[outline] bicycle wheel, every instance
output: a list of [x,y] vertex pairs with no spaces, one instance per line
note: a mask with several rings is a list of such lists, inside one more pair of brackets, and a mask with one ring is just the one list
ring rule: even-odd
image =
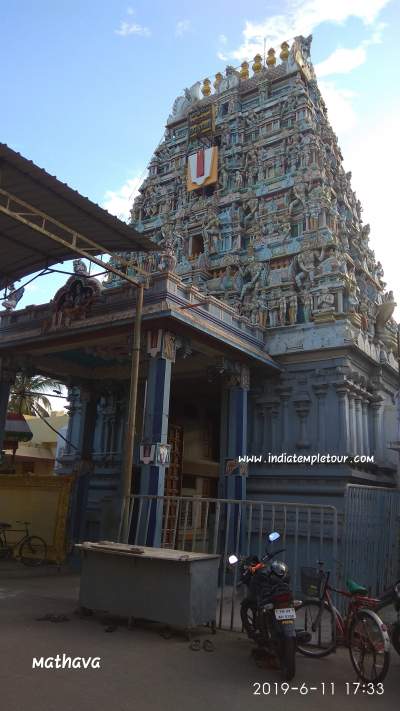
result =
[[389,635],[385,629],[381,620],[372,610],[360,610],[355,614],[350,626],[348,639],[350,658],[357,675],[363,682],[377,683],[383,681],[386,676],[389,667],[390,659],[390,655],[389,651],[390,645]]
[[321,602],[317,599],[310,599],[304,601],[300,607],[296,609],[296,630],[308,633],[312,637],[307,641],[302,641],[301,636],[297,641],[297,648],[299,652],[306,656],[320,658],[328,655],[333,652],[336,646],[336,617],[333,610],[329,606],[326,601]]
[[30,536],[24,540],[19,549],[19,554],[22,564],[29,566],[39,566],[46,560],[47,552],[47,544],[43,539],[37,536]]

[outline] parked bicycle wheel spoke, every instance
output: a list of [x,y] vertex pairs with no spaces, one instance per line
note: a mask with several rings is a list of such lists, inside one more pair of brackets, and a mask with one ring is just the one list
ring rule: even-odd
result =
[[365,610],[359,612],[355,617],[349,631],[349,650],[352,663],[357,674],[363,681],[375,683],[383,680],[386,676],[389,665],[389,653],[386,649],[385,638],[385,634],[378,620]]
[[298,637],[297,646],[298,650],[305,655],[319,657],[324,656],[332,652],[335,647],[335,617],[331,608],[325,603],[320,604],[318,601],[306,600],[297,610],[296,628]]
[[20,554],[21,562],[29,566],[36,566],[40,565],[45,561],[47,553],[47,546],[44,540],[37,536],[29,536],[22,544],[20,548]]

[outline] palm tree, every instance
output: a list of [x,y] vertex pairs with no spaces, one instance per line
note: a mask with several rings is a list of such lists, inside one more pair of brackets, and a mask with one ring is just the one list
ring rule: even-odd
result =
[[48,417],[51,411],[51,404],[46,395],[52,392],[52,390],[60,388],[60,384],[54,379],[38,375],[34,376],[29,376],[22,373],[17,374],[15,382],[11,389],[8,410],[14,412],[24,415],[38,415],[42,417]]

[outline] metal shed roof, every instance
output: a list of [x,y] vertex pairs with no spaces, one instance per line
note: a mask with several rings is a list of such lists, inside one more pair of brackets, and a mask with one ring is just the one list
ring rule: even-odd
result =
[[[145,237],[139,234],[131,227],[39,167],[0,142],[0,189],[33,207],[74,231],[103,246],[108,251],[148,251],[154,249],[154,245]],[[73,258],[74,254],[71,250],[10,216],[0,211],[0,288],[31,273],[65,260]],[[1,204],[5,207],[5,196],[0,193]]]

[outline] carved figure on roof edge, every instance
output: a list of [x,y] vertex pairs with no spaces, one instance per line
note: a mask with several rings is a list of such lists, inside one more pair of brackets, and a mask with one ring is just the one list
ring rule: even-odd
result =
[[12,312],[16,307],[24,295],[25,289],[23,286],[16,289],[13,282],[8,288],[8,294],[6,298],[2,302],[2,306],[5,308],[6,312]]

